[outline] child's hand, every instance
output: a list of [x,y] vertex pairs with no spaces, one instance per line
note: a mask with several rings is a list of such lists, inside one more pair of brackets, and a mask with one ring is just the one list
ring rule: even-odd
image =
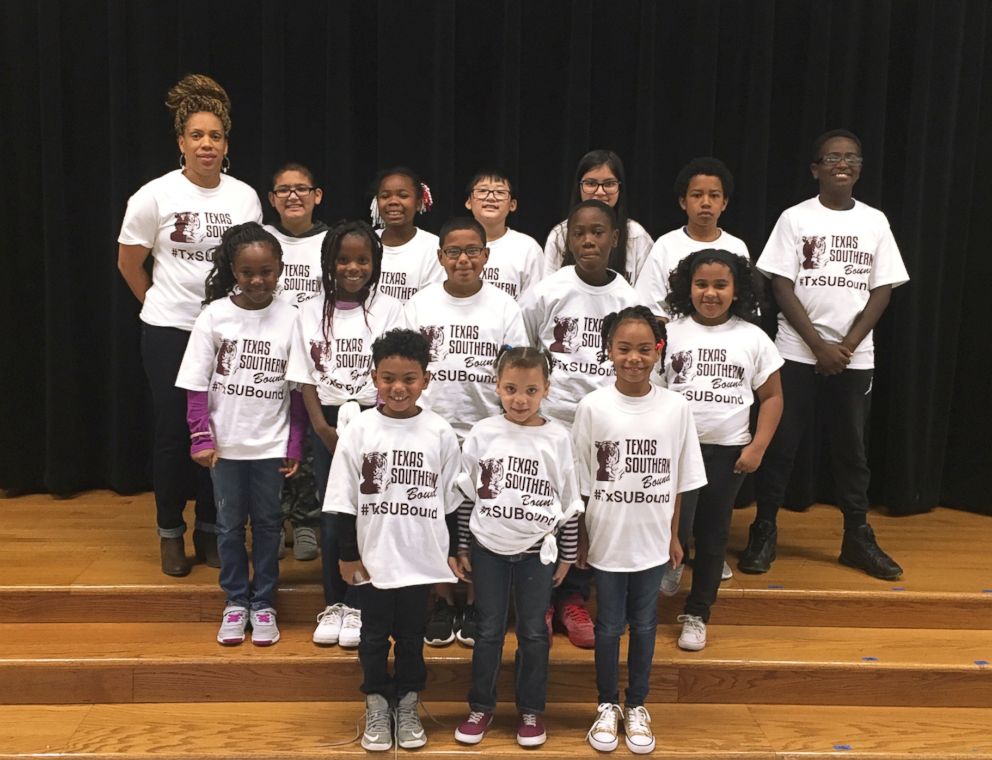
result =
[[669,554],[670,554],[671,566],[673,569],[682,564],[684,557],[683,549],[676,535],[673,535],[671,539]]
[[468,583],[472,583],[472,567],[468,554],[460,552],[457,557],[448,557],[448,564],[453,573],[462,581]]
[[839,374],[845,370],[852,359],[852,352],[846,347],[839,343],[824,341],[814,352],[817,359],[815,370],[818,374],[829,375]]
[[339,560],[339,568],[342,578],[350,585],[357,585],[370,580],[369,574],[361,560],[349,561]]
[[563,561],[558,564],[553,576],[553,587],[558,587],[562,583],[573,563],[569,562],[563,562]]
[[283,459],[284,467],[279,468],[279,472],[284,474],[285,478],[289,478],[295,475],[299,469],[299,460],[288,458]]
[[219,459],[215,449],[205,449],[191,455],[194,462],[199,465],[205,468],[213,468]]
[[742,448],[740,455],[734,466],[734,474],[754,473],[760,465],[763,458],[763,451],[759,451],[751,444]]
[[329,453],[333,456],[339,437],[336,428],[326,424],[319,426],[319,428],[315,427],[314,430],[322,442]]

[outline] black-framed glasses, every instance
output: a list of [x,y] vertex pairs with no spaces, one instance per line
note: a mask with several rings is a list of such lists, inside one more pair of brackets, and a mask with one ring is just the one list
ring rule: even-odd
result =
[[616,194],[619,190],[621,184],[619,180],[615,179],[608,179],[602,181],[590,178],[586,178],[579,182],[580,187],[588,194],[595,194],[601,187],[605,194],[610,195]]
[[298,197],[303,198],[307,197],[318,188],[312,186],[300,185],[294,185],[290,186],[277,186],[272,191],[274,196],[281,199],[288,198],[291,194],[295,193]]
[[482,254],[485,248],[477,246],[463,247],[465,248],[453,247],[442,249],[444,256],[450,260],[455,261],[459,259],[463,253],[470,259],[476,259]]
[[510,191],[505,188],[473,188],[472,193],[473,198],[480,200],[486,200],[491,194],[496,201],[504,201],[510,199]]
[[863,162],[863,157],[855,153],[847,153],[843,154],[837,153],[828,153],[821,157],[817,162],[826,165],[835,165],[841,162],[842,160],[851,166],[860,166]]

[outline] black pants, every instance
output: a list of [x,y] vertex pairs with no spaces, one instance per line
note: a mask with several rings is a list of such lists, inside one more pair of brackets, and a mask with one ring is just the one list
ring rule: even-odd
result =
[[830,445],[832,470],[838,503],[844,515],[844,529],[855,528],[867,522],[868,501],[867,492],[870,476],[865,449],[865,428],[870,409],[873,370],[848,369],[837,375],[827,376],[815,374],[813,366],[787,360],[781,370],[784,404],[782,419],[755,478],[757,517],[774,523],[789,482],[797,449],[805,432],[812,424],[818,404],[822,404]]
[[216,521],[216,510],[209,470],[195,464],[190,457],[190,435],[186,418],[186,390],[175,387],[175,383],[190,333],[180,329],[142,324],[141,350],[144,367],[151,389],[154,417],[153,478],[159,534],[165,537],[179,537],[186,531],[183,513],[188,497],[195,496],[196,527],[213,532]]
[[[358,651],[363,673],[362,692],[366,694],[381,694],[391,701],[400,699],[409,692],[421,692],[425,688],[427,673],[423,652],[428,598],[431,586],[423,585],[384,590],[366,584],[358,587],[362,621],[361,637]],[[394,677],[387,672],[391,636],[394,642]]]
[[700,489],[683,494],[680,512],[680,526],[687,507],[695,506],[692,527],[695,549],[691,589],[684,608],[684,613],[699,616],[707,623],[719,588],[735,499],[745,476],[733,472],[742,447],[700,444],[708,483]]
[[562,604],[568,599],[576,595],[581,596],[583,600],[588,601],[590,597],[594,576],[592,568],[579,568],[573,565],[569,570],[563,582],[557,587],[553,589],[552,599],[556,606]]

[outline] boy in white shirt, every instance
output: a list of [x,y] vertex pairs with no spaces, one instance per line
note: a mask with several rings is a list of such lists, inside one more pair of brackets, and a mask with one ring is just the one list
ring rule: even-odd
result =
[[[384,751],[392,748],[392,700],[396,700],[395,726],[398,746],[409,749],[425,745],[427,738],[418,716],[419,693],[427,683],[423,644],[428,596],[433,583],[455,581],[447,561],[457,542],[457,507],[461,502],[456,483],[461,463],[457,440],[450,426],[440,417],[416,404],[430,380],[428,344],[421,334],[410,330],[391,330],[373,343],[373,377],[383,407],[367,410],[341,432],[326,491],[323,511],[336,513],[342,577],[358,587],[363,620],[359,652],[366,703],[366,726],[361,745],[369,751]],[[394,676],[387,673],[391,637],[394,643]]]
[[903,569],[879,547],[867,519],[870,472],[866,460],[864,434],[870,408],[874,362],[872,331],[889,303],[892,289],[910,279],[884,213],[853,199],[853,187],[860,177],[863,160],[860,140],[848,130],[832,130],[815,140],[811,173],[819,184],[819,195],[783,211],[756,265],[772,282],[772,289],[780,309],[776,346],[785,361],[781,375],[785,403],[782,420],[756,476],[757,515],[738,567],[749,574],[767,572],[776,554],[776,513],[783,501],[798,445],[820,400],[830,405],[826,415],[837,500],[844,515],[844,534],[839,561],[883,580],[897,579]]

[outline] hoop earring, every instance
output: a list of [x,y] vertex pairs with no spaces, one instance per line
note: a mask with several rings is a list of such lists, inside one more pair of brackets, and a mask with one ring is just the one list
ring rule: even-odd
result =
[[227,174],[231,164],[229,157],[225,154],[222,160],[222,172]]
[[185,170],[186,166],[185,155],[182,153],[180,153],[179,163],[179,167],[181,170]]

